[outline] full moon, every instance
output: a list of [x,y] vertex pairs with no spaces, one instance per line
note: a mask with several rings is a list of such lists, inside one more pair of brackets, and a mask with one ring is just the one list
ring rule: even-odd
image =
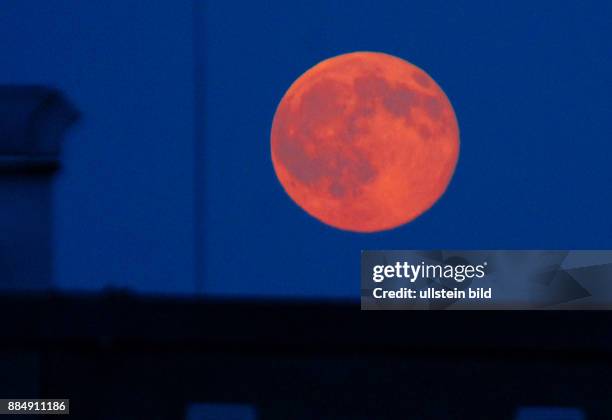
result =
[[288,89],[277,108],[271,128],[271,151],[273,166],[279,181],[292,200],[311,216],[332,227],[355,232],[374,232],[396,228],[411,221],[432,207],[445,191],[453,175],[459,155],[459,129],[453,108],[443,91],[429,75],[415,65],[391,55],[374,52],[356,52],[340,55],[320,62],[300,76]]

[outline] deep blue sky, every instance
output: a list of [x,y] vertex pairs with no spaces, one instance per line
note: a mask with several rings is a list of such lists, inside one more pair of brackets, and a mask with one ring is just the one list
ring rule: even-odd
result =
[[[208,1],[198,22],[205,26],[197,51],[205,73],[195,76],[203,91],[204,136],[202,192],[206,206],[202,221],[204,233],[204,290],[210,294],[343,297],[358,298],[360,249],[497,248],[612,248],[612,5],[608,2],[461,2],[351,1],[314,0],[306,2],[269,1],[265,2]],[[357,234],[336,230],[316,221],[291,202],[276,179],[270,160],[269,133],[274,111],[285,90],[300,74],[324,58],[357,50],[381,51],[399,56],[426,70],[443,88],[455,108],[461,132],[461,151],[456,173],[445,195],[429,212],[402,228],[378,234]]]
[[[61,0],[50,2],[46,0],[5,0],[0,8],[0,50],[2,57],[0,84],[37,84],[58,88],[80,110],[81,118],[68,132],[63,144],[62,169],[55,177],[53,215],[54,286],[72,290],[100,290],[108,287],[127,288],[148,293],[193,293],[194,188],[193,183],[194,149],[194,87],[193,8],[191,0],[109,0],[105,1]],[[36,263],[36,255],[31,255],[32,264]]]
[[[63,167],[54,184],[54,285],[71,290],[102,290],[111,286],[149,293],[259,295],[359,298],[359,253],[360,249],[472,248],[612,248],[612,53],[612,5],[607,2],[461,2],[351,1],[313,0],[306,2],[272,1],[110,0],[103,3],[77,0],[33,1],[7,0],[0,9],[1,84],[40,84],[60,88],[83,114],[66,138],[62,157]],[[303,72],[326,57],[358,50],[373,50],[397,55],[423,68],[441,85],[455,107],[461,132],[461,151],[457,170],[446,194],[428,213],[400,229],[370,236],[331,229],[307,215],[288,198],[275,177],[270,159],[269,134],[275,108],[289,85]]]

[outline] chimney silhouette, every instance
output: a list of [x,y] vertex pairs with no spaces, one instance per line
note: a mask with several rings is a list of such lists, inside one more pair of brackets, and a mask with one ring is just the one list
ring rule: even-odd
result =
[[13,290],[39,290],[51,287],[53,254],[52,243],[52,177],[60,165],[59,158],[63,134],[78,117],[78,112],[57,90],[40,86],[0,86],[0,291]]

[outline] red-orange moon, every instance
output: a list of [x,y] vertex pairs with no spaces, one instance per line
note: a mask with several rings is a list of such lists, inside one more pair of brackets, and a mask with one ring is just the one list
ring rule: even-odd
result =
[[300,76],[288,89],[276,110],[271,131],[271,156],[276,175],[288,195],[305,211],[322,222],[340,229],[358,232],[375,232],[394,228],[411,221],[429,209],[444,193],[452,177],[459,156],[459,129],[453,108],[443,91],[429,75],[411,63],[387,54],[371,52],[356,52],[340,55],[320,62]]

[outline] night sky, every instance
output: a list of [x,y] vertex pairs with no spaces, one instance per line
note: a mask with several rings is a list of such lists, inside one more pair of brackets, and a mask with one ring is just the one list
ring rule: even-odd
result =
[[[204,34],[198,52],[205,72],[195,83],[203,83],[204,149],[202,154],[204,211],[203,284],[206,293],[257,296],[358,298],[359,294],[359,262],[361,249],[549,249],[612,248],[612,164],[612,5],[601,2],[513,2],[500,5],[482,1],[462,2],[336,2],[317,0],[306,2],[208,2],[203,13]],[[277,180],[270,160],[269,135],[274,111],[286,89],[301,74],[320,60],[343,53],[364,50],[385,52],[406,59],[427,71],[442,87],[453,105],[459,122],[461,147],[457,170],[445,195],[431,210],[413,222],[395,230],[374,234],[358,234],[332,229],[309,216],[289,199]]]

